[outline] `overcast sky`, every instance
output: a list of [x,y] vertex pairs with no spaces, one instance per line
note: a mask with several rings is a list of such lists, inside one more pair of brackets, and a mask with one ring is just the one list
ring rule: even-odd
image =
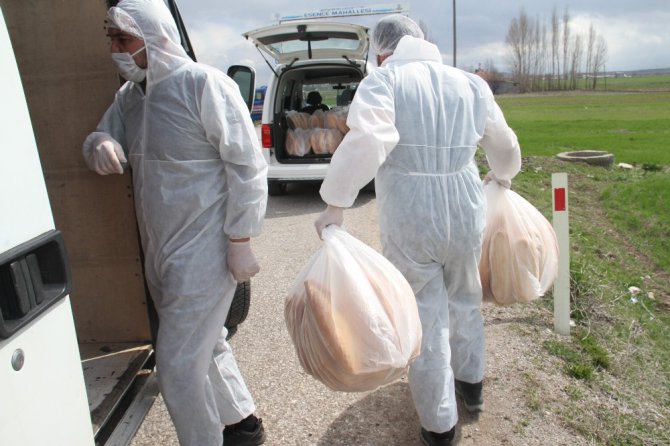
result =
[[[598,34],[604,37],[608,48],[607,71],[665,68],[670,68],[670,0],[572,0],[568,1],[532,0],[456,0],[457,39],[456,64],[459,68],[472,69],[491,61],[499,71],[509,71],[508,50],[505,44],[505,37],[511,21],[523,7],[529,17],[537,18],[549,28],[553,9],[561,18],[566,8],[571,18],[571,35],[581,34],[587,40],[589,25],[593,23]],[[258,71],[257,85],[263,84],[270,72],[255,47],[240,35],[244,32],[276,23],[277,14],[285,14],[315,12],[323,8],[392,5],[400,4],[407,8],[410,17],[425,24],[432,39],[439,47],[445,63],[453,64],[452,2],[447,0],[409,0],[402,2],[383,1],[313,0],[308,1],[264,0],[177,0],[183,18],[198,60],[225,70],[231,64],[251,65]],[[383,16],[349,17],[345,20],[371,27]]]

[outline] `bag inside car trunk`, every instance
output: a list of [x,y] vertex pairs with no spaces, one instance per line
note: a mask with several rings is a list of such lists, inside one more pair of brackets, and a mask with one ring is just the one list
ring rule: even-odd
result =
[[[329,162],[331,156],[348,130],[346,123],[348,109],[363,74],[357,66],[346,66],[330,64],[324,64],[319,66],[301,67],[285,70],[281,75],[277,97],[274,107],[274,129],[275,155],[278,161],[284,163],[302,163]],[[316,104],[311,104],[307,101],[308,97],[320,96],[322,105],[327,107],[313,109]]]

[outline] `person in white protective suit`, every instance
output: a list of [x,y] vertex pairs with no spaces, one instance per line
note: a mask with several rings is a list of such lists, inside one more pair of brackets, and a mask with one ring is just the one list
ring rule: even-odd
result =
[[181,46],[179,33],[172,16],[162,0],[123,0],[108,10],[107,33],[111,40],[112,57],[121,75],[128,80],[119,90],[95,131],[83,143],[83,155],[88,166],[101,175],[123,173],[126,158],[132,170],[137,219],[145,256],[145,276],[159,319],[156,360],[160,389],[176,429],[180,444],[192,446],[251,445],[263,444],[265,437],[262,421],[254,416],[256,407],[241,375],[226,337],[225,322],[237,283],[248,280],[260,270],[250,244],[250,238],[260,233],[267,202],[267,168],[249,112],[234,82],[218,70],[192,61]]
[[319,194],[328,206],[315,222],[319,237],[324,226],[343,223],[343,209],[352,206],[360,189],[375,179],[383,253],[406,277],[416,296],[423,332],[422,353],[409,369],[409,385],[422,426],[421,439],[427,445],[449,445],[454,439],[458,415],[454,392],[460,392],[468,410],[475,412],[483,409],[482,385],[485,365],[485,344],[481,310],[482,292],[478,269],[485,221],[485,206],[482,183],[474,158],[478,145],[484,149],[491,170],[485,181],[494,180],[508,187],[521,166],[520,150],[515,133],[508,126],[487,84],[480,77],[443,64],[438,48],[424,39],[420,27],[406,16],[393,15],[382,18],[373,30],[372,46],[380,66],[361,82],[350,108],[347,123],[350,129],[333,156]]

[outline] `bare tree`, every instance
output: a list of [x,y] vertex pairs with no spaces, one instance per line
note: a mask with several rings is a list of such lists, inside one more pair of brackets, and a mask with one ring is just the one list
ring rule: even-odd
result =
[[540,28],[539,21],[540,20],[536,19],[531,21],[530,25],[531,27],[531,41],[529,47],[529,70],[532,83],[532,89],[533,91],[541,89],[541,65],[540,61],[541,55]]
[[583,49],[582,38],[580,35],[576,35],[573,42],[573,46],[571,54],[570,77],[570,89],[576,90],[579,71],[583,54]]
[[546,24],[542,24],[538,18],[535,22],[535,36],[534,67],[534,73],[536,89],[541,90],[545,90],[550,87],[548,81],[549,57],[548,49],[547,28]]
[[563,88],[567,88],[568,70],[568,56],[570,40],[570,25],[569,27],[570,17],[569,12],[567,6],[566,8],[563,17],[562,46],[563,44]]
[[521,84],[522,69],[523,63],[523,53],[521,31],[521,29],[518,18],[513,18],[510,23],[506,37],[506,43],[509,47],[509,62],[512,72],[512,77],[516,83]]
[[552,34],[551,39],[551,88],[554,88],[554,82],[556,81],[559,89],[560,87],[560,69],[559,46],[559,21],[556,9],[555,7],[553,8],[551,22],[551,30]]
[[[582,34],[572,32],[570,15],[567,8],[560,20],[554,9],[552,14],[550,30],[536,18],[529,18],[522,7],[518,16],[512,19],[506,37],[506,43],[509,48],[508,60],[513,74],[514,81],[518,83],[521,92],[535,91],[546,89],[577,89],[579,82],[579,77],[585,73],[595,77],[600,69],[604,67],[607,49],[604,39],[597,35],[594,24],[590,26],[588,40]],[[583,66],[585,41],[589,43],[586,49],[587,65]]]
[[549,57],[548,50],[547,29],[546,25],[542,25],[540,36],[540,50],[539,59],[540,63],[539,68],[539,72],[543,80],[542,85],[542,89],[546,89],[549,88],[548,79],[547,81],[548,57]]
[[592,61],[592,65],[593,89],[595,89],[598,75],[599,71],[604,67],[606,62],[608,49],[605,40],[602,36],[598,36]]
[[593,64],[593,53],[596,43],[596,28],[592,21],[589,27],[589,36],[586,42],[586,67],[584,71],[584,87],[588,88],[590,85],[589,79],[591,76],[591,71],[593,71],[591,68]]
[[512,19],[506,38],[506,42],[510,48],[510,53],[509,57],[514,79],[519,85],[522,92],[530,91],[531,85],[531,70],[530,53],[532,46],[533,37],[532,30],[532,24],[522,7],[518,18]]

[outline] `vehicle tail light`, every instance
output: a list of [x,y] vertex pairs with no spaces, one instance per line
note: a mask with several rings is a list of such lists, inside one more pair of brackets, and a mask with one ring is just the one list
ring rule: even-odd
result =
[[273,141],[272,133],[272,129],[270,124],[262,124],[261,129],[261,137],[262,147],[265,148],[271,148],[274,146]]

